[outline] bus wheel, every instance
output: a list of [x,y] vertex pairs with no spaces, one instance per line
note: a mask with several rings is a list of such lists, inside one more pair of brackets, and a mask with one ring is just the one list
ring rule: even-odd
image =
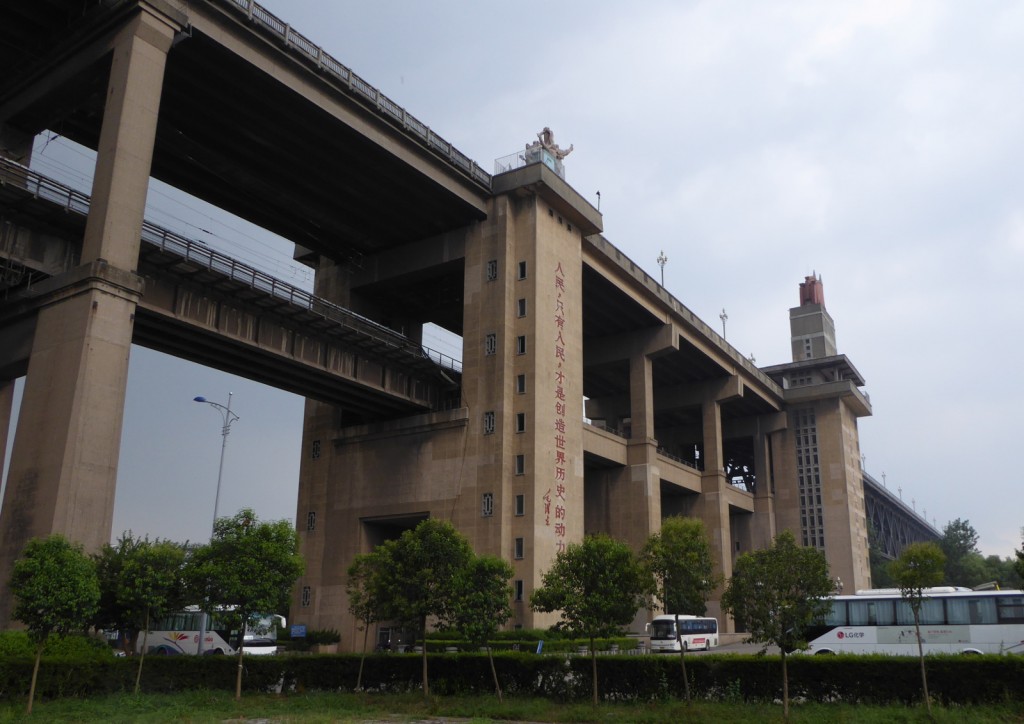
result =
[[823,649],[815,652],[815,655],[832,655],[835,653],[831,650],[827,649]]

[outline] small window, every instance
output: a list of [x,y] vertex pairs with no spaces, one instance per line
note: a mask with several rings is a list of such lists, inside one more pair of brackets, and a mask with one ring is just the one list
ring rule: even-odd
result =
[[518,273],[517,278],[521,280],[527,278],[527,261],[520,261],[518,264]]
[[321,454],[321,440],[313,440],[311,446],[311,459],[318,459]]
[[522,433],[526,431],[525,413],[516,413],[516,433]]
[[301,594],[301,607],[308,607],[311,602],[311,586],[303,586]]
[[489,333],[485,335],[485,355],[491,356],[496,354],[496,333]]
[[316,525],[316,515],[315,511],[309,511],[307,514],[307,531],[311,532],[315,531]]
[[516,537],[514,545],[514,558],[518,560],[524,558],[524,538],[520,537]]
[[521,454],[517,454],[515,457],[515,475],[525,475],[525,455]]
[[524,600],[524,581],[520,579],[514,580],[514,601],[520,602]]
[[495,411],[486,411],[483,415],[483,434],[488,435],[495,433]]
[[527,301],[524,297],[517,300],[517,316],[521,318],[526,316],[527,312]]
[[485,493],[482,495],[481,506],[481,517],[489,517],[493,516],[494,506],[494,497],[493,493]]
[[518,494],[515,496],[514,511],[515,516],[525,516],[525,494]]
[[516,394],[525,394],[526,390],[526,374],[518,374],[516,377]]
[[497,278],[497,259],[487,261],[486,266],[486,277],[487,281],[495,281]]
[[526,335],[519,335],[516,339],[516,355],[522,355],[526,354]]

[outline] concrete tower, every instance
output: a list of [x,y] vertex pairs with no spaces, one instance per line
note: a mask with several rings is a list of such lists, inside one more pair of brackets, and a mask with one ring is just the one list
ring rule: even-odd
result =
[[834,323],[825,306],[822,278],[809,275],[800,285],[800,305],[789,310],[793,362],[762,369],[783,387],[789,421],[788,427],[773,439],[776,465],[776,511],[778,528],[792,530],[800,543],[824,551],[833,577],[848,591],[870,587],[868,543],[857,419],[872,414],[869,399],[859,388],[864,385],[864,379],[845,355],[837,354]]

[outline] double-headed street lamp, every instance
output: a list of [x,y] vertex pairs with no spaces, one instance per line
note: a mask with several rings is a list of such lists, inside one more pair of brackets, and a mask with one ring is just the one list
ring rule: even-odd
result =
[[[222,443],[218,473],[211,531],[211,543],[215,532],[215,527],[218,514],[219,500],[223,470],[226,444],[232,423],[240,419],[238,415],[231,411],[231,402],[233,393],[229,392],[227,406],[207,400],[204,396],[196,396],[193,401],[207,404],[214,408],[221,414],[223,423],[222,428]],[[201,614],[200,633],[196,652],[201,655],[203,651],[207,629],[206,620],[207,614],[204,610]]]
[[229,392],[227,406],[207,400],[204,396],[196,396],[193,401],[207,404],[214,408],[221,414],[223,422],[222,431],[222,443],[216,489],[215,501],[213,515],[213,523],[211,527],[211,540],[214,531],[217,518],[226,444],[232,423],[241,419],[231,411],[231,401],[233,393]]

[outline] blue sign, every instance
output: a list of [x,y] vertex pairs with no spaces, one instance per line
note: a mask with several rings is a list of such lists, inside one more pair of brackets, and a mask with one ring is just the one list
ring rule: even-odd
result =
[[306,625],[295,624],[290,626],[290,634],[291,638],[306,638]]

